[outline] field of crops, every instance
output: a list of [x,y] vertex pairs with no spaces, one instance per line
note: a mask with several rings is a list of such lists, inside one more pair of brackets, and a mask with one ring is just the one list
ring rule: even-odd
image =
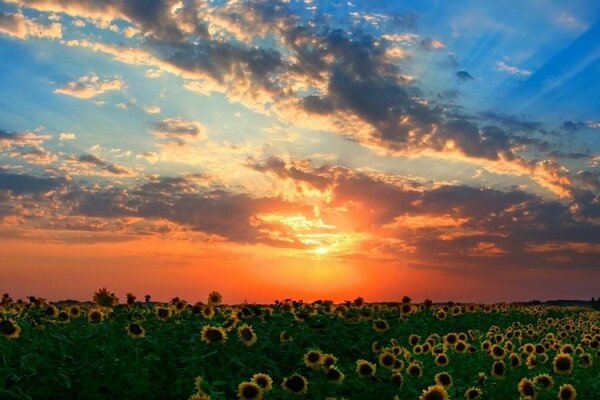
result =
[[359,298],[338,305],[326,300],[309,304],[287,300],[268,305],[223,305],[220,293],[210,293],[207,301],[191,304],[177,297],[167,304],[137,301],[132,294],[122,303],[109,290],[101,289],[94,296],[94,302],[75,304],[53,304],[34,296],[25,301],[14,301],[6,295],[2,300],[0,326],[0,399],[298,399],[513,399],[600,399],[600,313],[589,308],[530,306],[511,304],[482,305],[472,304],[414,304],[406,297],[399,303],[369,304]]

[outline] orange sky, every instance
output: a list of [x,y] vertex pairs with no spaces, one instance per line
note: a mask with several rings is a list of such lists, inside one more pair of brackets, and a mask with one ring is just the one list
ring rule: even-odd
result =
[[594,281],[600,275],[586,272],[567,272],[538,270],[527,274],[519,270],[500,272],[487,277],[477,270],[456,272],[403,266],[401,262],[391,263],[356,262],[323,255],[291,254],[286,250],[275,251],[261,246],[241,246],[222,244],[210,246],[166,240],[143,240],[119,243],[72,244],[36,243],[28,241],[11,240],[4,242],[0,271],[1,290],[7,291],[15,298],[35,295],[54,300],[66,299],[91,300],[93,292],[101,286],[107,286],[123,299],[130,290],[141,300],[145,294],[151,294],[154,300],[163,301],[179,296],[191,302],[203,300],[209,291],[216,290],[221,291],[227,303],[249,302],[271,302],[276,299],[288,298],[347,300],[360,295],[371,301],[396,301],[406,294],[419,302],[429,297],[435,301],[470,301],[485,302],[559,298],[587,298],[595,295],[598,288]]

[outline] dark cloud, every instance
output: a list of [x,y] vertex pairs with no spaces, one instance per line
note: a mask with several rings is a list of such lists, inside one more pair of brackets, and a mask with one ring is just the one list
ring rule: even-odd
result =
[[95,167],[104,172],[110,175],[121,175],[125,176],[132,175],[132,171],[125,167],[119,164],[111,163],[96,156],[92,154],[84,154],[76,157],[72,156],[66,159],[70,162],[83,166]]
[[462,70],[455,73],[455,76],[464,81],[474,80],[473,76],[468,72],[463,70]]
[[13,174],[0,171],[0,191],[5,190],[17,195],[28,194],[44,194],[53,191],[59,190],[65,187],[67,181],[63,178],[53,178],[55,177],[44,178],[23,174]]

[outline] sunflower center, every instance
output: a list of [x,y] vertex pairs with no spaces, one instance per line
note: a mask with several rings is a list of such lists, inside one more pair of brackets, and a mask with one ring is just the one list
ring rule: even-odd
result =
[[241,335],[243,339],[243,340],[248,341],[252,340],[253,336],[253,334],[251,330],[247,328],[246,328],[242,330],[241,331]]
[[296,392],[300,392],[304,389],[305,385],[305,384],[304,380],[299,376],[295,375],[291,377],[286,381],[286,385],[291,391]]
[[15,333],[16,332],[16,328],[15,327],[11,321],[10,321],[5,320],[0,322],[0,332],[5,335],[11,335]]
[[246,385],[242,390],[242,394],[244,398],[248,399],[252,399],[257,397],[258,396],[260,392],[255,385]]

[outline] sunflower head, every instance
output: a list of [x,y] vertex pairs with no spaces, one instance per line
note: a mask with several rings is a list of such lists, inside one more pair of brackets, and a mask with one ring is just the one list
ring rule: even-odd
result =
[[95,308],[90,310],[87,314],[88,320],[93,323],[97,323],[101,322],[104,318],[104,313],[99,309]]
[[517,388],[519,393],[523,397],[527,397],[528,395],[531,399],[536,397],[536,392],[534,382],[526,378],[522,378],[518,384]]
[[17,323],[11,319],[5,319],[0,322],[0,334],[7,339],[15,339],[19,337],[21,329]]
[[370,362],[363,359],[359,359],[356,363],[356,371],[360,378],[374,376],[376,372],[376,365]]
[[261,373],[256,373],[258,374],[254,374],[252,378],[252,382],[253,382],[259,386],[264,392],[272,390],[273,379],[267,374]]
[[303,376],[298,374],[294,374],[289,377],[284,379],[282,385],[283,389],[293,394],[303,394],[307,392],[308,384],[308,380]]
[[129,336],[135,339],[143,338],[145,335],[145,331],[143,327],[138,323],[136,322],[132,322],[127,328],[127,332]]
[[389,328],[389,323],[386,321],[382,319],[376,319],[375,321],[374,319],[372,326],[375,331],[380,333],[385,332],[390,329]]
[[321,351],[317,350],[309,350],[303,357],[305,365],[311,368],[316,370],[319,369],[322,363],[322,359],[323,355]]
[[436,355],[435,360],[436,365],[441,366],[445,366],[449,364],[449,360],[448,356],[444,353],[441,353]]
[[563,400],[572,400],[576,398],[577,394],[576,390],[575,389],[572,385],[568,384],[564,384],[560,386],[558,394],[558,399]]
[[239,339],[244,345],[249,347],[255,344],[257,340],[257,336],[250,325],[246,324],[244,324],[239,327],[237,331]]
[[323,354],[322,357],[322,366],[325,368],[329,368],[329,367],[334,365],[337,363],[337,359],[334,355],[330,354]]
[[256,383],[252,382],[241,382],[238,387],[238,397],[243,400],[256,400],[261,399],[263,394],[262,390]]
[[343,381],[345,377],[345,375],[334,366],[331,366],[326,369],[326,375],[329,380],[335,384],[337,384]]
[[418,400],[449,400],[448,394],[443,386],[439,385],[433,385],[424,390]]
[[435,375],[435,380],[436,384],[445,387],[443,388],[447,388],[451,386],[453,382],[452,378],[450,374],[446,372],[441,372]]
[[201,332],[201,337],[203,341],[209,344],[214,344],[212,343],[221,344],[225,343],[227,336],[226,332],[220,327],[213,327],[205,324]]
[[570,354],[564,353],[560,353],[554,358],[553,362],[554,368],[554,372],[561,375],[567,375],[571,374],[573,366],[573,360]]
[[395,364],[396,358],[394,354],[388,351],[383,351],[379,356],[379,364],[383,367],[387,369],[393,369]]
[[167,307],[163,307],[162,306],[155,308],[155,312],[156,318],[162,321],[165,321],[169,319],[171,315],[171,309]]
[[280,340],[282,343],[289,342],[293,340],[293,337],[288,333],[286,331],[282,331],[280,334]]
[[482,390],[480,388],[474,387],[470,387],[472,388],[467,389],[464,394],[465,399],[470,400],[477,400],[482,398],[483,394]]
[[491,374],[496,377],[501,379],[505,377],[506,367],[504,361],[500,360],[501,361],[495,361],[492,367]]
[[403,385],[403,378],[401,373],[400,372],[396,372],[392,374],[391,378],[390,378],[393,385],[399,388],[400,387]]
[[543,389],[549,389],[554,385],[554,381],[552,377],[550,375],[546,374],[542,374],[535,377],[534,377],[533,381],[536,386]]
[[98,291],[94,293],[93,299],[96,304],[100,307],[107,308],[111,308],[115,306],[119,303],[119,299],[115,295],[115,294],[104,287],[101,287]]
[[421,377],[423,373],[423,370],[421,364],[417,362],[411,362],[407,368],[407,372],[410,376],[415,377]]
[[211,305],[218,305],[222,303],[222,296],[219,292],[215,291],[212,292],[208,294],[208,303]]

